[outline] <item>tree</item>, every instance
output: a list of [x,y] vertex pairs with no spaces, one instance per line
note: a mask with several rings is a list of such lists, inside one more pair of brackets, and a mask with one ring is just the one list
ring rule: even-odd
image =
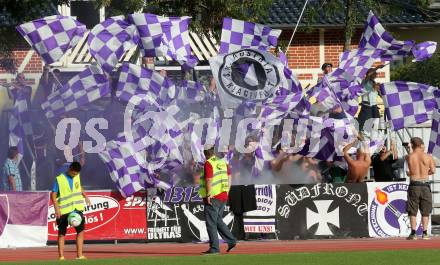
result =
[[436,52],[432,58],[421,62],[410,63],[404,64],[395,69],[391,73],[391,80],[408,81],[426,84],[438,87],[440,87],[440,53]]
[[57,8],[57,5],[69,3],[69,0],[23,0],[19,1],[9,0],[0,0],[0,5],[2,9],[0,12],[0,68],[3,68],[11,72],[15,72],[15,66],[12,51],[16,49],[21,37],[16,30],[15,27],[25,22],[29,21],[48,15],[53,15]]
[[357,25],[362,25],[365,20],[365,15],[366,11],[371,10],[377,15],[380,16],[392,13],[397,14],[405,10],[412,12],[417,12],[428,16],[433,15],[426,9],[430,4],[432,0],[412,0],[408,1],[396,0],[320,0],[316,1],[310,1],[305,17],[308,24],[312,24],[318,20],[321,15],[327,18],[344,13],[344,50],[350,50],[352,36]]
[[160,15],[171,16],[192,16],[191,28],[194,32],[209,35],[213,37],[218,41],[220,39],[223,17],[229,17],[248,21],[257,22],[267,15],[273,0],[197,0],[199,1],[191,0],[172,1],[168,0],[151,0],[146,3],[144,11]]

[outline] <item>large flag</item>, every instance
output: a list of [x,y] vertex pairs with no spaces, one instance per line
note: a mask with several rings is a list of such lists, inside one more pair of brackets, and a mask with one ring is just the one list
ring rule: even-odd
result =
[[430,153],[437,158],[440,159],[440,114],[438,109],[437,109],[433,111],[432,122],[431,130],[430,139],[428,147],[428,153]]
[[433,110],[438,108],[437,100],[440,96],[440,92],[437,87],[433,87],[428,85],[411,82],[397,81],[381,84],[380,89],[385,107],[385,113],[388,119],[391,123],[392,130],[398,130],[413,125],[423,123],[429,119],[429,114],[431,114]]
[[115,16],[107,19],[103,22],[95,26],[91,31],[88,37],[88,42],[90,54],[94,57],[103,70],[107,72],[112,72],[122,56],[130,49],[137,46],[139,41],[139,36],[136,27],[123,18],[125,16]]
[[356,80],[359,82],[364,79],[368,70],[372,67],[374,63],[380,59],[383,55],[385,51],[380,49],[369,49],[361,48],[353,50],[344,52],[340,55],[340,60],[339,67],[330,75],[335,76],[342,76],[348,81],[352,81]]
[[198,61],[191,53],[190,38],[188,29],[191,18],[189,17],[165,17],[152,14],[129,14],[128,20],[137,27],[140,37],[142,47],[141,52],[143,56],[151,57],[160,56],[169,56],[185,67],[194,67]]
[[72,78],[61,88],[49,95],[47,101],[42,104],[42,108],[45,112],[47,118],[53,118],[73,110],[97,100],[111,92],[109,81],[105,73],[102,72],[101,68],[93,65],[92,65]]
[[251,48],[266,51],[270,48],[277,46],[278,37],[281,33],[281,30],[275,30],[265,25],[229,18],[224,18],[219,51],[219,54],[228,54],[235,51],[247,48]]
[[130,196],[136,192],[147,188],[151,186],[160,187],[165,189],[170,187],[165,183],[160,181],[155,177],[153,172],[148,170],[148,167],[146,161],[146,153],[136,149],[131,142],[117,141],[108,142],[104,151],[99,154],[110,173],[111,178],[115,183],[117,188],[125,198],[126,197]]
[[8,192],[0,194],[0,248],[36,247],[41,247],[46,246],[48,235],[47,233],[48,229],[47,225],[48,215],[48,204],[49,196],[48,192]]
[[362,36],[359,44],[359,48],[374,49],[380,49],[385,51],[383,55],[379,58],[382,60],[397,60],[402,59],[410,54],[412,49],[415,45],[414,41],[406,40],[408,41],[401,41],[397,40],[388,32],[385,29],[381,24],[379,20],[372,11],[370,11],[365,27],[364,32]]
[[32,128],[30,106],[29,105],[31,97],[31,91],[26,88],[13,89],[14,103],[9,120],[9,146],[17,146],[21,158],[24,154],[24,148],[27,134],[28,136],[33,134]]
[[[289,88],[290,83],[284,73],[285,66],[275,56],[268,52],[255,49],[242,49],[229,54],[219,55],[210,59],[209,61],[217,86],[218,91],[222,105],[227,108],[234,108],[240,105],[244,102],[249,101],[260,102],[273,96],[274,93],[282,88]],[[290,79],[296,79],[292,72]]]
[[74,47],[81,39],[86,31],[86,27],[72,17],[56,15],[42,18],[29,22],[17,26],[17,30],[40,56],[46,64],[50,64],[60,60],[70,48]]
[[134,64],[124,63],[120,68],[120,75],[117,86],[116,96],[121,100],[127,102],[135,95],[144,96],[145,100],[141,99],[136,107],[145,110],[147,106],[153,104],[157,106],[166,106],[179,95],[175,86],[171,80],[161,75],[157,72]]

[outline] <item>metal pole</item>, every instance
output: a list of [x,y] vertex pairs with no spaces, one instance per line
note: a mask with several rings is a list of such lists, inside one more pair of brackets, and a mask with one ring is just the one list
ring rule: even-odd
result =
[[300,14],[299,18],[292,34],[289,42],[285,52],[287,54],[289,48],[292,42],[294,36],[297,30],[299,24],[301,20],[306,7],[309,1],[310,0],[306,0],[306,1]]

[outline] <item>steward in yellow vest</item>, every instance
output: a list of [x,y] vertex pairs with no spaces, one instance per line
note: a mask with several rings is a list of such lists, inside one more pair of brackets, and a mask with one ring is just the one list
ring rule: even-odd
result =
[[206,251],[202,253],[206,255],[217,254],[220,252],[218,235],[219,233],[228,245],[227,252],[228,252],[236,246],[236,240],[227,225],[224,223],[223,218],[224,211],[228,198],[228,194],[231,182],[226,161],[215,156],[214,149],[213,147],[204,151],[204,153],[207,160],[205,163],[204,171],[200,179],[199,195],[203,198],[204,204],[204,210],[207,230],[209,238],[209,242],[210,248]]
[[68,217],[71,212],[76,212],[81,216],[82,220],[81,224],[75,228],[77,235],[77,259],[86,259],[83,255],[83,247],[85,223],[85,219],[83,214],[84,208],[84,199],[88,205],[90,205],[90,201],[83,190],[81,184],[80,177],[81,165],[77,162],[73,162],[69,167],[68,171],[57,176],[51,193],[51,199],[53,203],[58,227],[58,243],[59,259],[64,261],[64,238],[66,234],[68,225]]
[[[229,185],[228,166],[225,160],[219,158],[213,155],[205,162],[209,168],[209,173],[204,170],[201,175],[199,185],[199,195],[203,198],[211,197],[211,198],[221,194],[222,193],[227,193],[229,190]],[[211,182],[210,192],[207,194],[206,176],[207,172],[210,176]]]

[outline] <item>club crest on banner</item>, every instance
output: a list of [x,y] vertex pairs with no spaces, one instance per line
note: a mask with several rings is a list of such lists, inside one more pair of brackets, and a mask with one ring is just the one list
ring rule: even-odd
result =
[[[395,183],[391,184],[381,183],[379,185],[375,183],[368,184],[369,196],[369,234],[373,237],[379,237],[400,236],[405,237],[409,235],[411,231],[409,216],[406,211],[407,196],[408,184],[404,183]],[[421,217],[420,213],[418,213],[417,220],[417,233],[420,234],[423,230],[420,223]]]
[[278,59],[268,52],[251,49],[243,49],[232,53],[215,57],[210,60],[210,64],[217,84],[222,105],[229,107],[236,107],[241,103],[247,101],[255,101],[260,102],[268,98],[279,88],[283,81],[282,77],[283,73],[283,65]]

